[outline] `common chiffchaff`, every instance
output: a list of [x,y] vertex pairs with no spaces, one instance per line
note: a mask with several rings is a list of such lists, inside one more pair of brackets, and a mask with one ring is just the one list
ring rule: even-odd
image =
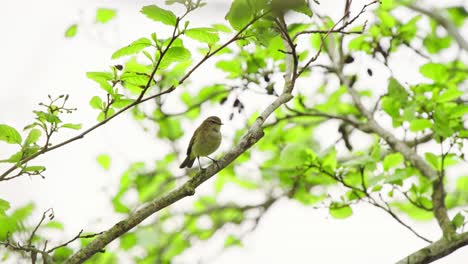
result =
[[183,162],[180,166],[180,168],[186,167],[191,168],[193,165],[195,159],[197,159],[200,167],[199,157],[205,156],[214,161],[216,161],[211,158],[207,156],[217,150],[220,145],[222,137],[220,132],[220,128],[223,124],[218,116],[211,116],[206,119],[203,122],[195,131],[190,141],[187,151],[187,156]]

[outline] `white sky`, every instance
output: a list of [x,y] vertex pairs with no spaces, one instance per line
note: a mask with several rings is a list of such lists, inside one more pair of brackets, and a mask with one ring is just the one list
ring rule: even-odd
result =
[[[74,1],[52,0],[34,1],[6,1],[0,10],[0,61],[0,123],[10,124],[19,130],[33,120],[32,110],[37,109],[37,103],[47,99],[46,95],[70,94],[70,105],[80,109],[66,120],[83,124],[84,129],[93,124],[97,113],[88,106],[91,97],[101,90],[85,76],[85,72],[105,70],[110,63],[110,55],[117,49],[142,36],[147,36],[159,26],[138,13],[142,5],[163,1]],[[24,177],[8,182],[0,183],[0,197],[10,201],[13,207],[21,206],[32,200],[37,204],[35,217],[31,221],[36,222],[42,212],[48,208],[54,208],[56,219],[65,223],[67,238],[74,236],[81,229],[88,231],[99,231],[112,225],[122,217],[114,214],[110,202],[110,196],[114,194],[122,172],[134,161],[146,161],[150,164],[163,154],[151,133],[146,133],[128,115],[123,115],[79,141],[40,157],[36,161],[47,166],[46,179]],[[343,221],[333,220],[325,210],[316,210],[293,201],[281,200],[270,209],[255,232],[246,237],[243,248],[228,249],[212,263],[392,263],[425,245],[423,241],[419,240],[390,217],[376,209],[366,205],[354,206],[354,216]],[[118,8],[118,18],[106,25],[95,25],[93,18],[96,7]],[[199,246],[179,258],[181,263],[193,263],[201,257],[205,259],[212,254],[213,245]],[[224,13],[218,10],[205,9],[193,17],[197,25],[210,24],[221,19]],[[439,231],[434,222],[424,223],[414,223],[409,221],[415,228],[430,237],[438,239]],[[468,248],[464,248],[435,263],[462,263],[468,257]],[[106,172],[99,168],[94,158],[101,153],[109,153],[113,159],[111,170]],[[80,23],[77,37],[68,40],[63,37],[64,30],[72,23]],[[404,60],[398,69],[410,79],[417,68]],[[335,8],[338,2],[341,6],[343,1],[321,1],[324,9],[334,13],[342,11]],[[195,82],[209,81],[209,72],[200,71],[193,76]],[[0,157],[4,157],[15,150],[0,142]],[[67,133],[61,132],[56,142],[74,135],[74,130]],[[207,110],[201,114],[206,116],[215,110]],[[355,1],[356,8],[364,1]],[[202,188],[210,188],[208,182]]]

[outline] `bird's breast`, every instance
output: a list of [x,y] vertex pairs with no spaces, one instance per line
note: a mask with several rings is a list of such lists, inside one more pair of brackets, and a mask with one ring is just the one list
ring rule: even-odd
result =
[[220,146],[221,140],[221,135],[220,131],[216,131],[212,130],[200,135],[200,139],[199,140],[195,140],[193,148],[193,153],[197,156],[207,156],[216,151],[219,146]]

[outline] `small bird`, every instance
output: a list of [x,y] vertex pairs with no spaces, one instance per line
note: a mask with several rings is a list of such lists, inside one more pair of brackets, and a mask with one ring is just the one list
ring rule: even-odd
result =
[[211,116],[206,119],[203,122],[195,131],[190,141],[187,151],[187,156],[180,166],[181,169],[185,167],[192,168],[195,158],[198,160],[199,167],[201,168],[200,164],[199,157],[205,156],[215,162],[217,161],[207,156],[217,150],[221,143],[222,136],[221,135],[220,128],[223,124],[220,118],[216,116]]

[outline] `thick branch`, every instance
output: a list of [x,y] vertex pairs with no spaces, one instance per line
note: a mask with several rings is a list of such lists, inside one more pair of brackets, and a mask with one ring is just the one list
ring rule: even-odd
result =
[[403,3],[405,6],[414,11],[418,12],[427,16],[433,19],[434,20],[446,30],[448,34],[452,36],[460,47],[466,51],[468,51],[468,43],[460,33],[455,24],[451,22],[451,21],[441,14],[436,10],[430,10],[425,8],[408,2],[409,3]]
[[15,177],[6,178],[10,173],[29,161],[43,154],[73,142],[84,137],[86,135],[123,113],[139,104],[172,92],[187,79],[191,76],[191,74],[203,64],[207,60],[227,46],[238,39],[241,34],[254,23],[267,14],[263,14],[263,15],[256,17],[230,39],[216,49],[208,53],[192,68],[180,79],[177,85],[173,85],[168,89],[157,94],[143,98],[143,96],[149,88],[154,75],[159,67],[159,64],[169,47],[179,35],[174,35],[175,31],[174,30],[173,38],[161,55],[159,60],[153,71],[147,84],[138,97],[134,102],[121,109],[108,118],[100,122],[76,136],[71,138],[51,147],[45,147],[33,155],[19,162],[0,175],[0,181],[7,179],[11,179]]
[[[354,103],[359,110],[367,119],[367,124],[371,130],[385,140],[393,150],[399,152],[416,168],[421,172],[421,174],[431,180],[437,181],[434,185],[432,198],[433,206],[433,211],[439,225],[442,230],[445,237],[449,237],[455,234],[455,229],[448,216],[445,204],[445,194],[442,183],[444,179],[439,179],[439,175],[438,172],[431,168],[429,164],[411,148],[377,123],[373,116],[373,113],[366,109],[362,102],[359,94],[350,84],[349,80],[344,76],[342,72],[336,72],[340,80],[347,88],[352,98]],[[437,185],[436,183],[440,181]]]
[[[66,262],[68,264],[82,263],[98,252],[115,239],[121,236],[134,227],[153,214],[171,205],[185,197],[194,195],[196,188],[228,165],[262,138],[264,134],[262,126],[268,117],[278,108],[292,99],[293,82],[289,78],[294,74],[290,72],[285,72],[285,82],[284,93],[269,105],[255,121],[242,138],[237,146],[232,149],[214,164],[201,171],[195,176],[179,187],[160,198],[154,200],[128,217],[128,218],[119,222],[112,227],[86,246],[71,256]],[[292,67],[285,68],[292,70]],[[257,17],[252,23],[258,19]]]
[[446,256],[452,253],[456,250],[464,246],[468,245],[468,232],[463,233],[454,235],[450,240],[443,238],[419,250],[404,258],[397,262],[397,264],[421,264],[430,263],[441,258]]
[[81,263],[99,251],[112,241],[128,231],[156,212],[180,200],[185,197],[193,195],[197,187],[204,182],[209,179],[219,171],[227,166],[239,156],[246,151],[263,137],[262,124],[278,107],[292,99],[292,94],[284,94],[279,97],[270,105],[269,105],[257,119],[237,146],[227,153],[217,163],[211,165],[199,173],[181,186],[162,197],[153,201],[124,220],[121,221],[105,232],[85,247],[80,250],[68,259],[66,263],[68,264]]

